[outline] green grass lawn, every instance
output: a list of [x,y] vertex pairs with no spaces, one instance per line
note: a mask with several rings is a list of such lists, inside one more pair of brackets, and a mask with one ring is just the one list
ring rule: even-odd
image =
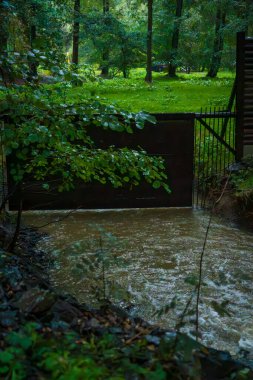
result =
[[99,97],[100,101],[105,103],[114,104],[119,107],[127,110],[136,112],[142,110],[155,113],[192,112],[198,112],[203,108],[214,106],[223,107],[227,105],[234,79],[234,74],[229,72],[223,72],[219,73],[218,78],[212,79],[206,78],[206,73],[181,74],[175,79],[166,78],[165,73],[153,73],[153,81],[152,85],[148,85],[144,80],[145,74],[145,69],[132,70],[130,79],[119,78],[98,80],[97,82],[84,84],[82,87],[78,87],[67,89],[67,100],[73,102],[81,102],[85,99],[91,97]]

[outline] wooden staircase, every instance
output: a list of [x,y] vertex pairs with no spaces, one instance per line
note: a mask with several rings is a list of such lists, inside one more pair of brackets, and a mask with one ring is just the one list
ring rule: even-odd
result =
[[247,37],[243,31],[237,34],[237,74],[236,109],[237,117],[236,140],[237,159],[242,159],[244,152],[244,147],[247,146],[253,145],[253,37]]

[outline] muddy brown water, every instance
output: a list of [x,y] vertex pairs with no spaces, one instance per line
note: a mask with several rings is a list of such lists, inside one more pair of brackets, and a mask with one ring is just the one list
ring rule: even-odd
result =
[[[182,330],[194,336],[195,326],[195,310],[196,298],[193,294],[195,279],[198,275],[199,262],[209,217],[207,212],[188,209],[169,209],[108,210],[65,212],[42,212],[24,213],[24,222],[37,227],[48,234],[37,244],[54,258],[54,265],[50,272],[51,281],[55,287],[61,291],[71,293],[81,302],[97,304],[102,297],[106,296],[116,303],[128,308],[129,312],[168,329],[174,328],[180,317],[188,301],[192,296],[192,302]],[[244,231],[214,216],[210,229],[206,246],[203,269],[203,284],[202,288],[199,319],[202,342],[207,345],[236,354],[242,349],[247,350],[253,357],[253,234]],[[166,305],[168,310],[163,310]]]

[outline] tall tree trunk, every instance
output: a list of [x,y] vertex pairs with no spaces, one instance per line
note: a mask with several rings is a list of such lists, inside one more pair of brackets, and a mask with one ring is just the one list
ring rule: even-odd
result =
[[[37,33],[35,21],[37,11],[35,2],[31,6],[31,24],[29,24],[29,29],[28,29],[30,41],[30,46],[31,50],[36,48],[36,41]],[[32,56],[28,56],[28,62],[30,71],[29,74],[28,79],[29,81],[33,81],[38,75],[37,68],[38,65]]]
[[148,21],[147,40],[147,61],[146,74],[145,81],[149,83],[153,82],[152,81],[152,45],[153,25],[153,0],[148,0]]
[[2,0],[0,0],[0,53],[2,53],[7,52],[8,38],[8,16],[6,8],[4,5],[4,1]]
[[176,12],[173,30],[172,41],[171,52],[170,57],[170,61],[168,69],[168,76],[171,77],[175,77],[176,75],[177,64],[175,63],[178,54],[179,38],[180,29],[182,12],[183,8],[183,0],[177,0],[176,8]]
[[79,61],[79,45],[80,25],[79,19],[80,13],[80,0],[74,0],[74,14],[73,33],[73,42],[72,59],[72,63],[78,65]]
[[253,12],[253,5],[252,0],[245,0],[245,13],[244,17],[245,21],[245,30],[246,36],[251,34],[253,31],[253,30],[252,26],[250,22],[252,18]]
[[[3,3],[5,1],[1,0],[0,1],[0,54],[6,55],[8,54],[7,49],[8,51],[8,13]],[[6,87],[7,87],[9,82],[9,76],[8,72],[9,70],[5,68],[3,63],[1,66],[0,64],[0,82],[1,80]]]
[[[33,3],[32,8],[33,22],[30,28],[30,43],[31,49],[32,49],[36,48],[35,43],[36,45],[36,41],[37,33],[36,26],[34,21],[36,12],[36,5],[34,4]],[[31,76],[36,77],[37,77],[38,73],[37,72],[37,63],[35,62],[31,62],[30,66]]]
[[[106,47],[103,49],[102,58],[103,62],[101,72],[101,76],[106,77],[108,77],[109,73],[109,63],[108,65],[109,57],[109,51],[108,47]],[[110,10],[110,5],[109,0],[103,0],[103,13],[105,17],[109,12]]]
[[213,78],[216,77],[220,67],[224,43],[224,29],[226,21],[226,12],[222,8],[222,7],[220,0],[217,6],[216,19],[215,33],[213,49],[210,67],[208,72],[207,77]]

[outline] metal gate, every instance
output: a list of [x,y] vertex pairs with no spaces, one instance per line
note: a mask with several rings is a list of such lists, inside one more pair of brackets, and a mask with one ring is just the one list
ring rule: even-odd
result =
[[210,190],[218,187],[231,164],[234,163],[236,154],[235,145],[236,117],[235,112],[230,111],[219,108],[214,108],[212,109],[206,109],[197,114],[195,120],[195,156],[194,181],[193,204],[197,207],[204,207],[206,203],[207,195]]

